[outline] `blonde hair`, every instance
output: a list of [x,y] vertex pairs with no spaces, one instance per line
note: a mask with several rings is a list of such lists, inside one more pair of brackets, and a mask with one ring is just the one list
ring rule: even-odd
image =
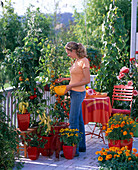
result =
[[68,51],[76,50],[76,52],[79,58],[87,57],[87,53],[85,48],[81,43],[77,43],[72,41],[70,42],[68,42],[65,47],[65,49],[70,50]]

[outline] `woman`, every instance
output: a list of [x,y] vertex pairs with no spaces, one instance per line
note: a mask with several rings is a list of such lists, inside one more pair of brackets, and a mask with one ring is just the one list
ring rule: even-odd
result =
[[86,93],[85,89],[85,85],[89,83],[90,81],[90,73],[89,69],[90,67],[88,59],[86,57],[86,51],[84,47],[81,43],[72,42],[68,42],[65,47],[67,55],[73,59],[75,59],[75,61],[71,67],[70,70],[70,78],[62,78],[58,79],[58,82],[62,82],[64,80],[70,80],[69,85],[66,86],[66,91],[70,91],[70,96],[71,102],[69,120],[71,130],[72,129],[79,129],[79,132],[82,133],[82,139],[80,143],[79,142],[79,146],[76,151],[76,155],[74,156],[79,156],[79,152],[84,152],[86,151],[85,132],[84,123],[82,113],[82,103],[85,97]]

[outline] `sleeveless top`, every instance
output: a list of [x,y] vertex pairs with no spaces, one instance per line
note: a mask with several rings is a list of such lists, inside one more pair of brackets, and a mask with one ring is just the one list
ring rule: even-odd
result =
[[[84,58],[81,58],[75,61],[73,65],[71,66],[70,71],[70,76],[71,80],[70,78],[70,83],[69,83],[70,85],[76,83],[80,82],[84,78],[83,71],[84,68],[90,68],[90,65],[88,60],[85,56]],[[85,85],[82,86],[74,87],[70,90],[72,90],[80,92],[85,91]]]

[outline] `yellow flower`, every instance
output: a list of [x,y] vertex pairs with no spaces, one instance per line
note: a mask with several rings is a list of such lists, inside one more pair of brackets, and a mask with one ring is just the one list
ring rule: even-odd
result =
[[117,152],[119,155],[123,153],[122,152],[121,150]]

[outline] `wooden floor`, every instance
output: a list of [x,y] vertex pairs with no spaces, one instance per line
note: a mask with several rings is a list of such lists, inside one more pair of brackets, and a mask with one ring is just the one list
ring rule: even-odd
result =
[[[99,169],[99,165],[97,159],[97,155],[95,155],[95,152],[101,150],[102,148],[106,148],[108,147],[108,143],[106,139],[104,144],[102,139],[97,137],[98,136],[93,136],[92,139],[90,135],[87,135],[86,138],[86,145],[87,149],[85,153],[83,152],[80,153],[79,157],[75,157],[71,160],[68,160],[64,158],[60,157],[57,159],[54,154],[50,157],[41,156],[41,154],[37,160],[33,161],[27,158],[24,158],[23,153],[21,153],[22,159],[24,163],[25,161],[24,167],[21,169],[24,170],[67,170],[65,169],[72,170],[97,170]],[[138,151],[138,138],[134,138],[133,147],[135,147]],[[89,130],[89,128],[87,124],[85,127],[86,130]],[[99,131],[99,128],[96,128],[96,133],[100,132]]]

